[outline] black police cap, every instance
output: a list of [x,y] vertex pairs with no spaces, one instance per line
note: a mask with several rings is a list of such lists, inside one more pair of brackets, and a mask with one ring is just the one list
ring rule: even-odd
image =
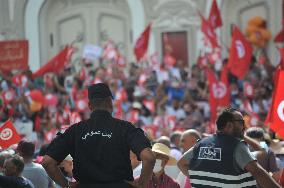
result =
[[102,83],[98,83],[96,84],[90,85],[88,88],[88,98],[91,99],[99,99],[108,97],[112,97],[113,100],[113,96],[112,93],[110,89],[107,84]]

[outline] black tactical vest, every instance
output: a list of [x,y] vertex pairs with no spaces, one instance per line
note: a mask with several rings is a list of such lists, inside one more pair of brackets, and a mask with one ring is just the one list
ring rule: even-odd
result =
[[234,151],[237,145],[241,141],[235,138],[222,134],[218,134],[204,139],[197,143],[194,149],[194,155],[192,160],[190,161],[189,170],[190,179],[192,187],[198,188],[200,187],[204,188],[215,187],[235,188],[240,187],[256,187],[256,182],[250,173],[240,168],[236,163],[234,159]]

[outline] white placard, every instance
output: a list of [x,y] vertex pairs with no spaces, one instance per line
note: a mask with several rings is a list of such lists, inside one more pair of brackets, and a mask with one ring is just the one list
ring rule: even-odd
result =
[[83,54],[83,58],[90,60],[94,60],[100,57],[101,57],[102,53],[102,48],[100,46],[89,44],[88,44],[84,46]]

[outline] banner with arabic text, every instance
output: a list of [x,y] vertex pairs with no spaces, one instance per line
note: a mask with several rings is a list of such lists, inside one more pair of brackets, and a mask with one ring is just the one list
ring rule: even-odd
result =
[[20,70],[27,69],[28,67],[28,41],[26,40],[19,40],[17,41],[1,41],[0,44],[0,70],[5,72],[10,71],[16,69],[22,69]]

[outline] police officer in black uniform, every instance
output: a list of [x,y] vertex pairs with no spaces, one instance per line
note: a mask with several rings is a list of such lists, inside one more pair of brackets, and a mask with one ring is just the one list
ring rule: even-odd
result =
[[[88,87],[89,107],[92,111],[90,118],[73,125],[69,128],[61,135],[57,136],[52,142],[48,148],[43,160],[42,164],[51,178],[58,184],[65,188],[69,187],[92,188],[110,188],[145,187],[150,178],[153,167],[155,163],[155,157],[152,152],[149,140],[145,137],[144,132],[140,129],[135,127],[129,122],[113,118],[111,114],[113,110],[112,99],[112,94],[108,86],[102,82]],[[76,183],[70,182],[61,174],[57,165],[69,154],[72,156],[74,165],[73,170],[73,176],[77,181]],[[130,157],[130,150],[132,150],[142,162],[142,170],[139,182],[133,182],[133,178]]]

